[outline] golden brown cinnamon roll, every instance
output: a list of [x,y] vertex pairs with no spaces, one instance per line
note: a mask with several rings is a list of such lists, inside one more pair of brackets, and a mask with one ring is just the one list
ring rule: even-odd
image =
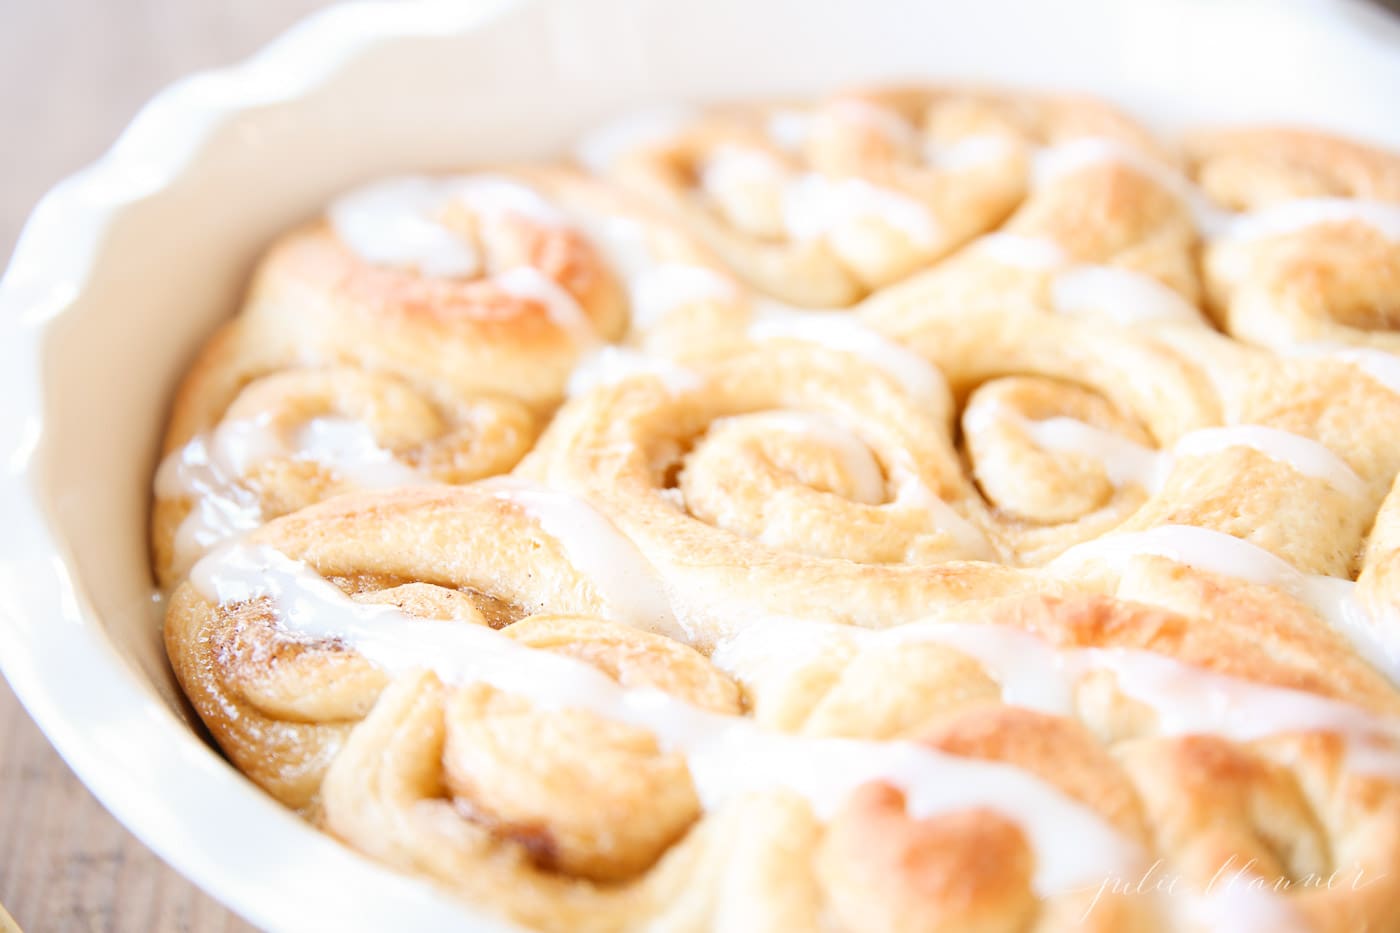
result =
[[581,148],[583,161],[680,219],[756,289],[799,306],[845,306],[926,266],[970,238],[997,225],[1019,202],[1027,186],[1032,147],[1091,137],[1154,153],[1158,146],[1145,131],[1109,107],[1087,99],[964,90],[908,89],[842,93],[817,103],[722,109],[694,116],[670,113],[622,122],[589,138]]
[[1228,215],[1218,221],[1203,262],[1211,309],[1230,333],[1244,341],[1280,349],[1320,343],[1400,352],[1400,252],[1400,155],[1352,141],[1298,130],[1250,129],[1199,134],[1189,142],[1197,179],[1212,197],[1240,215]]

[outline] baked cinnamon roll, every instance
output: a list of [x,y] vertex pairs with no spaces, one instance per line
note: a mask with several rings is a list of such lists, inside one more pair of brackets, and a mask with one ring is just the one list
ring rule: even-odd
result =
[[463,482],[508,471],[530,446],[581,362],[623,335],[630,321],[730,299],[734,282],[686,237],[585,178],[563,169],[523,169],[446,178],[404,177],[374,182],[335,201],[324,218],[279,239],[259,266],[246,305],[203,349],[176,395],[156,486],[153,544],[158,578],[168,587],[216,543],[333,494],[361,488],[437,482]]
[[669,212],[697,234],[750,284],[776,299],[799,306],[845,306],[928,265],[972,237],[999,224],[1020,200],[1028,184],[1033,148],[1077,139],[1108,140],[1127,148],[1157,149],[1149,134],[1110,107],[1088,99],[966,90],[908,88],[841,93],[823,101],[721,109],[698,114],[667,112],[622,121],[586,139],[579,150],[582,161]]
[[1316,344],[1400,353],[1400,237],[1400,156],[1357,142],[1299,130],[1253,129],[1199,134],[1190,141],[1194,169],[1201,186],[1230,212],[1219,216],[1203,261],[1211,308],[1227,330],[1241,340],[1281,350],[1309,351]]
[[204,350],[177,398],[153,516],[157,574],[171,587],[165,642],[182,689],[227,758],[257,785],[354,849],[536,930],[955,931],[1389,930],[1400,900],[1400,365],[1384,333],[1397,157],[1361,144],[1301,132],[1243,129],[1191,136],[1179,154],[1103,104],[1045,96],[902,88],[771,106],[735,106],[596,136],[588,153],[606,181],[553,167],[371,184],[273,246],[245,308]]

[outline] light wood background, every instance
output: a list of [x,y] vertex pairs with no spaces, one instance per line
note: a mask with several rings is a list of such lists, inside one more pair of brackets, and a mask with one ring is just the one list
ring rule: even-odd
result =
[[[325,0],[0,0],[0,262],[6,262],[25,216],[48,186],[99,156],[144,101],[164,85],[188,72],[237,61]],[[100,933],[242,933],[253,929],[172,871],[113,820],[67,769],[0,679],[0,901],[27,933],[90,931]]]

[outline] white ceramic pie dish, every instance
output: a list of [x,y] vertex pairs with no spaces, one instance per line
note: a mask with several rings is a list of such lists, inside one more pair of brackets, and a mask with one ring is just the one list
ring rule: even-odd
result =
[[475,0],[469,3],[355,4],[307,20],[244,66],[187,79],[153,100],[103,160],[56,188],[31,217],[0,290],[0,422],[5,456],[0,501],[8,532],[0,538],[0,667],[34,718],[75,771],[119,819],[170,863],[252,922],[274,930],[504,929],[426,886],[384,870],[312,829],[248,783],[191,731],[166,666],[146,556],[148,488],[169,394],[197,343],[234,307],[256,254],[275,232],[315,211],[332,193],[380,171],[437,169],[556,153],[584,127],[628,108],[663,101],[814,91],[863,79],[953,78],[1082,89],[1105,95],[1164,128],[1187,122],[1284,120],[1322,126],[1400,147],[1400,122],[1382,89],[1400,87],[1400,26],[1376,10],[1341,0],[1138,0],[923,2],[752,0]]

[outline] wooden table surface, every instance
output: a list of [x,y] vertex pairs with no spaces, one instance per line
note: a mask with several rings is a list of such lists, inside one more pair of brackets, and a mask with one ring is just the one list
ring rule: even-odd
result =
[[[6,262],[25,216],[47,187],[101,154],[144,101],[164,85],[188,72],[239,60],[305,13],[324,5],[327,0],[0,0],[0,260]],[[174,872],[116,823],[68,770],[0,679],[0,901],[27,933],[90,931],[106,933],[226,933],[253,929]]]

